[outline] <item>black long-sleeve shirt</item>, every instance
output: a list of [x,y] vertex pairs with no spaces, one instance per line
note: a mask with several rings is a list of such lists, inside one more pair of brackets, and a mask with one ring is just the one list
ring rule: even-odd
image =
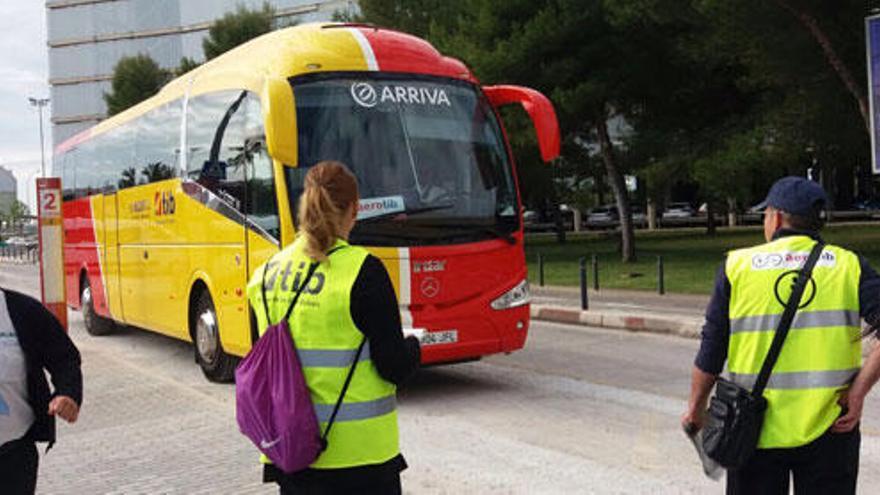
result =
[[[717,375],[721,373],[727,358],[730,332],[729,307],[731,290],[730,282],[726,275],[725,263],[722,263],[717,273],[712,296],[706,310],[705,321],[702,331],[702,339],[700,348],[695,360],[695,366],[706,373]],[[869,323],[874,324],[880,322],[880,275],[870,266],[865,258],[859,256],[861,271],[859,286],[859,294],[860,316]],[[790,229],[780,229],[772,239],[795,235],[806,235],[816,240],[820,239],[819,233],[800,231]]]
[[401,319],[393,286],[387,272],[379,259],[371,255],[365,259],[351,292],[350,311],[357,328],[366,336],[370,345],[371,359],[382,377],[395,385],[401,385],[418,369],[420,358],[420,349],[418,340],[414,337],[404,338],[401,331]]
[[[83,385],[80,354],[59,322],[39,301],[14,291],[3,289],[9,316],[25,357],[27,376],[28,402],[35,416],[35,421],[26,436],[33,441],[55,443],[55,417],[48,415],[48,405],[52,397],[59,395],[68,396],[80,405],[82,401]],[[54,390],[50,390],[44,370],[49,372]]]

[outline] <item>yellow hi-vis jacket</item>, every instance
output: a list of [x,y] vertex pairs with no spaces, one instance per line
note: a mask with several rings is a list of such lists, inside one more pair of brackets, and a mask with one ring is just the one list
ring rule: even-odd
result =
[[[338,240],[327,260],[321,262],[300,297],[289,320],[290,327],[322,432],[326,427],[358,348],[364,338],[352,319],[350,311],[350,296],[352,287],[369,252]],[[349,387],[328,438],[328,447],[310,467],[315,468],[344,468],[386,462],[399,454],[396,402],[396,387],[380,376],[370,358],[369,342],[363,348]],[[260,286],[266,268],[266,294],[271,323],[276,323],[284,316],[296,291],[307,275],[311,261],[303,252],[304,240],[300,238],[256,270],[246,290],[262,334],[267,324]]]
[[[800,308],[796,314],[764,393],[768,405],[757,448],[789,448],[805,445],[822,435],[842,412],[837,400],[841,389],[846,388],[861,367],[859,296],[860,262],[855,254],[839,247],[827,245],[820,256],[802,296]],[[797,235],[780,238],[762,245],[730,252],[725,267],[731,290],[729,311],[730,325],[728,368],[733,381],[749,389],[753,387],[770,346],[793,285],[795,274],[803,266],[815,241],[806,236]]]

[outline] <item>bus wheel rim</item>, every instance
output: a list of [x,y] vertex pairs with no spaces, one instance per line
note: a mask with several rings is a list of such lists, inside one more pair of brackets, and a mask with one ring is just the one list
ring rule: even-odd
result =
[[217,330],[216,317],[211,309],[207,309],[199,315],[196,326],[196,343],[199,354],[204,362],[209,364],[214,362],[217,352]]
[[81,303],[83,310],[83,316],[86,326],[90,326],[91,321],[92,317],[91,310],[91,290],[89,286],[86,286],[83,290],[81,297]]

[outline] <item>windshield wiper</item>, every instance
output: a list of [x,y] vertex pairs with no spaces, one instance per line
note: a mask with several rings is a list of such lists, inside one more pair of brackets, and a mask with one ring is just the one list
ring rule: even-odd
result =
[[422,213],[453,208],[454,204],[443,204],[441,205],[435,205],[412,209],[408,209],[401,211],[397,211],[389,212],[356,221],[359,224],[366,224],[391,217],[402,215],[410,216]]

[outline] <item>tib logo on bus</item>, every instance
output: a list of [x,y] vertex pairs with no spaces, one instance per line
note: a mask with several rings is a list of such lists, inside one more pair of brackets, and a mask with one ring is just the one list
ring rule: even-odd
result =
[[156,216],[173,215],[176,209],[175,197],[172,191],[156,191],[154,198],[154,212]]
[[357,82],[352,84],[350,91],[355,102],[364,108],[372,108],[381,103],[383,104],[389,102],[399,104],[417,105],[452,106],[445,89],[421,86],[385,85],[378,89],[368,82]]

